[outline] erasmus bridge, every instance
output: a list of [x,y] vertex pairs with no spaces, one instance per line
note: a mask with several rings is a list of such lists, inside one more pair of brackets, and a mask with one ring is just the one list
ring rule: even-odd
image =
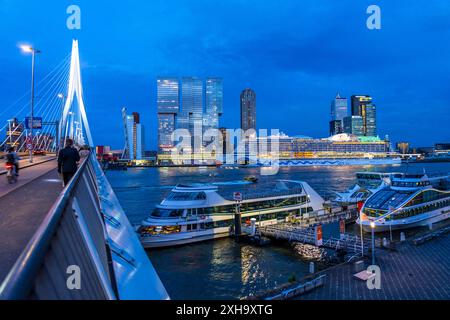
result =
[[[34,95],[32,86],[32,112],[28,114],[29,104],[23,102],[28,92],[14,103],[0,111],[0,119],[13,114],[1,130],[0,150],[13,145],[22,157],[19,183],[12,185],[0,181],[0,299],[17,300],[168,300],[168,295],[100,166],[93,152],[84,156],[80,163],[78,171],[71,182],[63,188],[57,172],[56,153],[67,138],[73,139],[77,146],[89,146],[92,151],[94,146],[84,102],[78,42],[74,39],[71,53],[37,84],[39,91],[33,106]],[[32,158],[37,149],[46,155]]]

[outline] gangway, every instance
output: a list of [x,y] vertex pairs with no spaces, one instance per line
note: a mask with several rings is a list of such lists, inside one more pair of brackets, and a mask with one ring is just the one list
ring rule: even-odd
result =
[[[316,237],[314,228],[303,228],[286,223],[273,225],[258,227],[258,232],[261,236],[278,239],[286,240],[290,242],[297,242],[305,244],[316,245]],[[363,255],[367,254],[370,247],[368,243],[361,242],[360,238],[356,236],[348,234],[345,234],[343,238],[339,239],[333,237],[323,238],[321,246],[327,248],[335,250],[342,250],[348,253]]]

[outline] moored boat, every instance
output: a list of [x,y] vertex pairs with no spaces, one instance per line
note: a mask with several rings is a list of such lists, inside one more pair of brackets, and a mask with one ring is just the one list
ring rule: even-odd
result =
[[[233,195],[225,190],[219,190],[218,186],[194,184],[195,185],[180,185],[174,188],[162,202],[156,207],[148,218],[144,220],[138,230],[142,244],[147,248],[174,246],[229,236],[233,231],[237,201],[233,200]],[[257,225],[266,225],[285,221],[293,216],[300,216],[323,209],[324,200],[304,181],[279,180],[273,185],[264,190],[260,188],[255,192],[242,192],[242,199],[239,203],[243,225],[250,224],[250,219],[255,218]]]

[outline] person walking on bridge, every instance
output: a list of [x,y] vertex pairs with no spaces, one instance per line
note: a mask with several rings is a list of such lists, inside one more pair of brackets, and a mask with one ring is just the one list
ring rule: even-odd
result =
[[60,150],[58,157],[58,173],[63,175],[64,187],[68,184],[78,170],[78,162],[80,161],[80,157],[79,153],[77,149],[73,147],[73,140],[67,138],[66,144],[64,149]]

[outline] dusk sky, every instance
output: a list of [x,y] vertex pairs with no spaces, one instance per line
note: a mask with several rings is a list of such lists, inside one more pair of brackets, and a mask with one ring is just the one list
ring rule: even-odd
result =
[[[278,1],[264,0],[202,0],[100,1],[0,0],[0,112],[29,89],[30,59],[19,52],[18,43],[27,42],[44,51],[37,59],[37,81],[55,67],[70,51],[72,38],[79,38],[85,101],[95,144],[122,148],[124,144],[121,114],[121,107],[126,106],[130,112],[139,111],[146,130],[146,150],[157,150],[156,76],[216,76],[224,78],[224,113],[220,126],[236,129],[239,125],[239,94],[248,86],[257,92],[257,128],[278,129],[290,135],[305,135],[320,138],[328,136],[331,101],[337,92],[348,98],[353,94],[370,94],[378,108],[378,134],[383,138],[387,133],[393,141],[406,140],[417,146],[431,145],[437,142],[450,142],[450,0],[387,1],[343,0]],[[82,30],[69,31],[66,26],[66,8],[72,4],[80,5],[82,12]],[[375,3],[382,9],[382,30],[368,30],[366,8]],[[2,125],[16,114],[11,110],[0,116]]]

